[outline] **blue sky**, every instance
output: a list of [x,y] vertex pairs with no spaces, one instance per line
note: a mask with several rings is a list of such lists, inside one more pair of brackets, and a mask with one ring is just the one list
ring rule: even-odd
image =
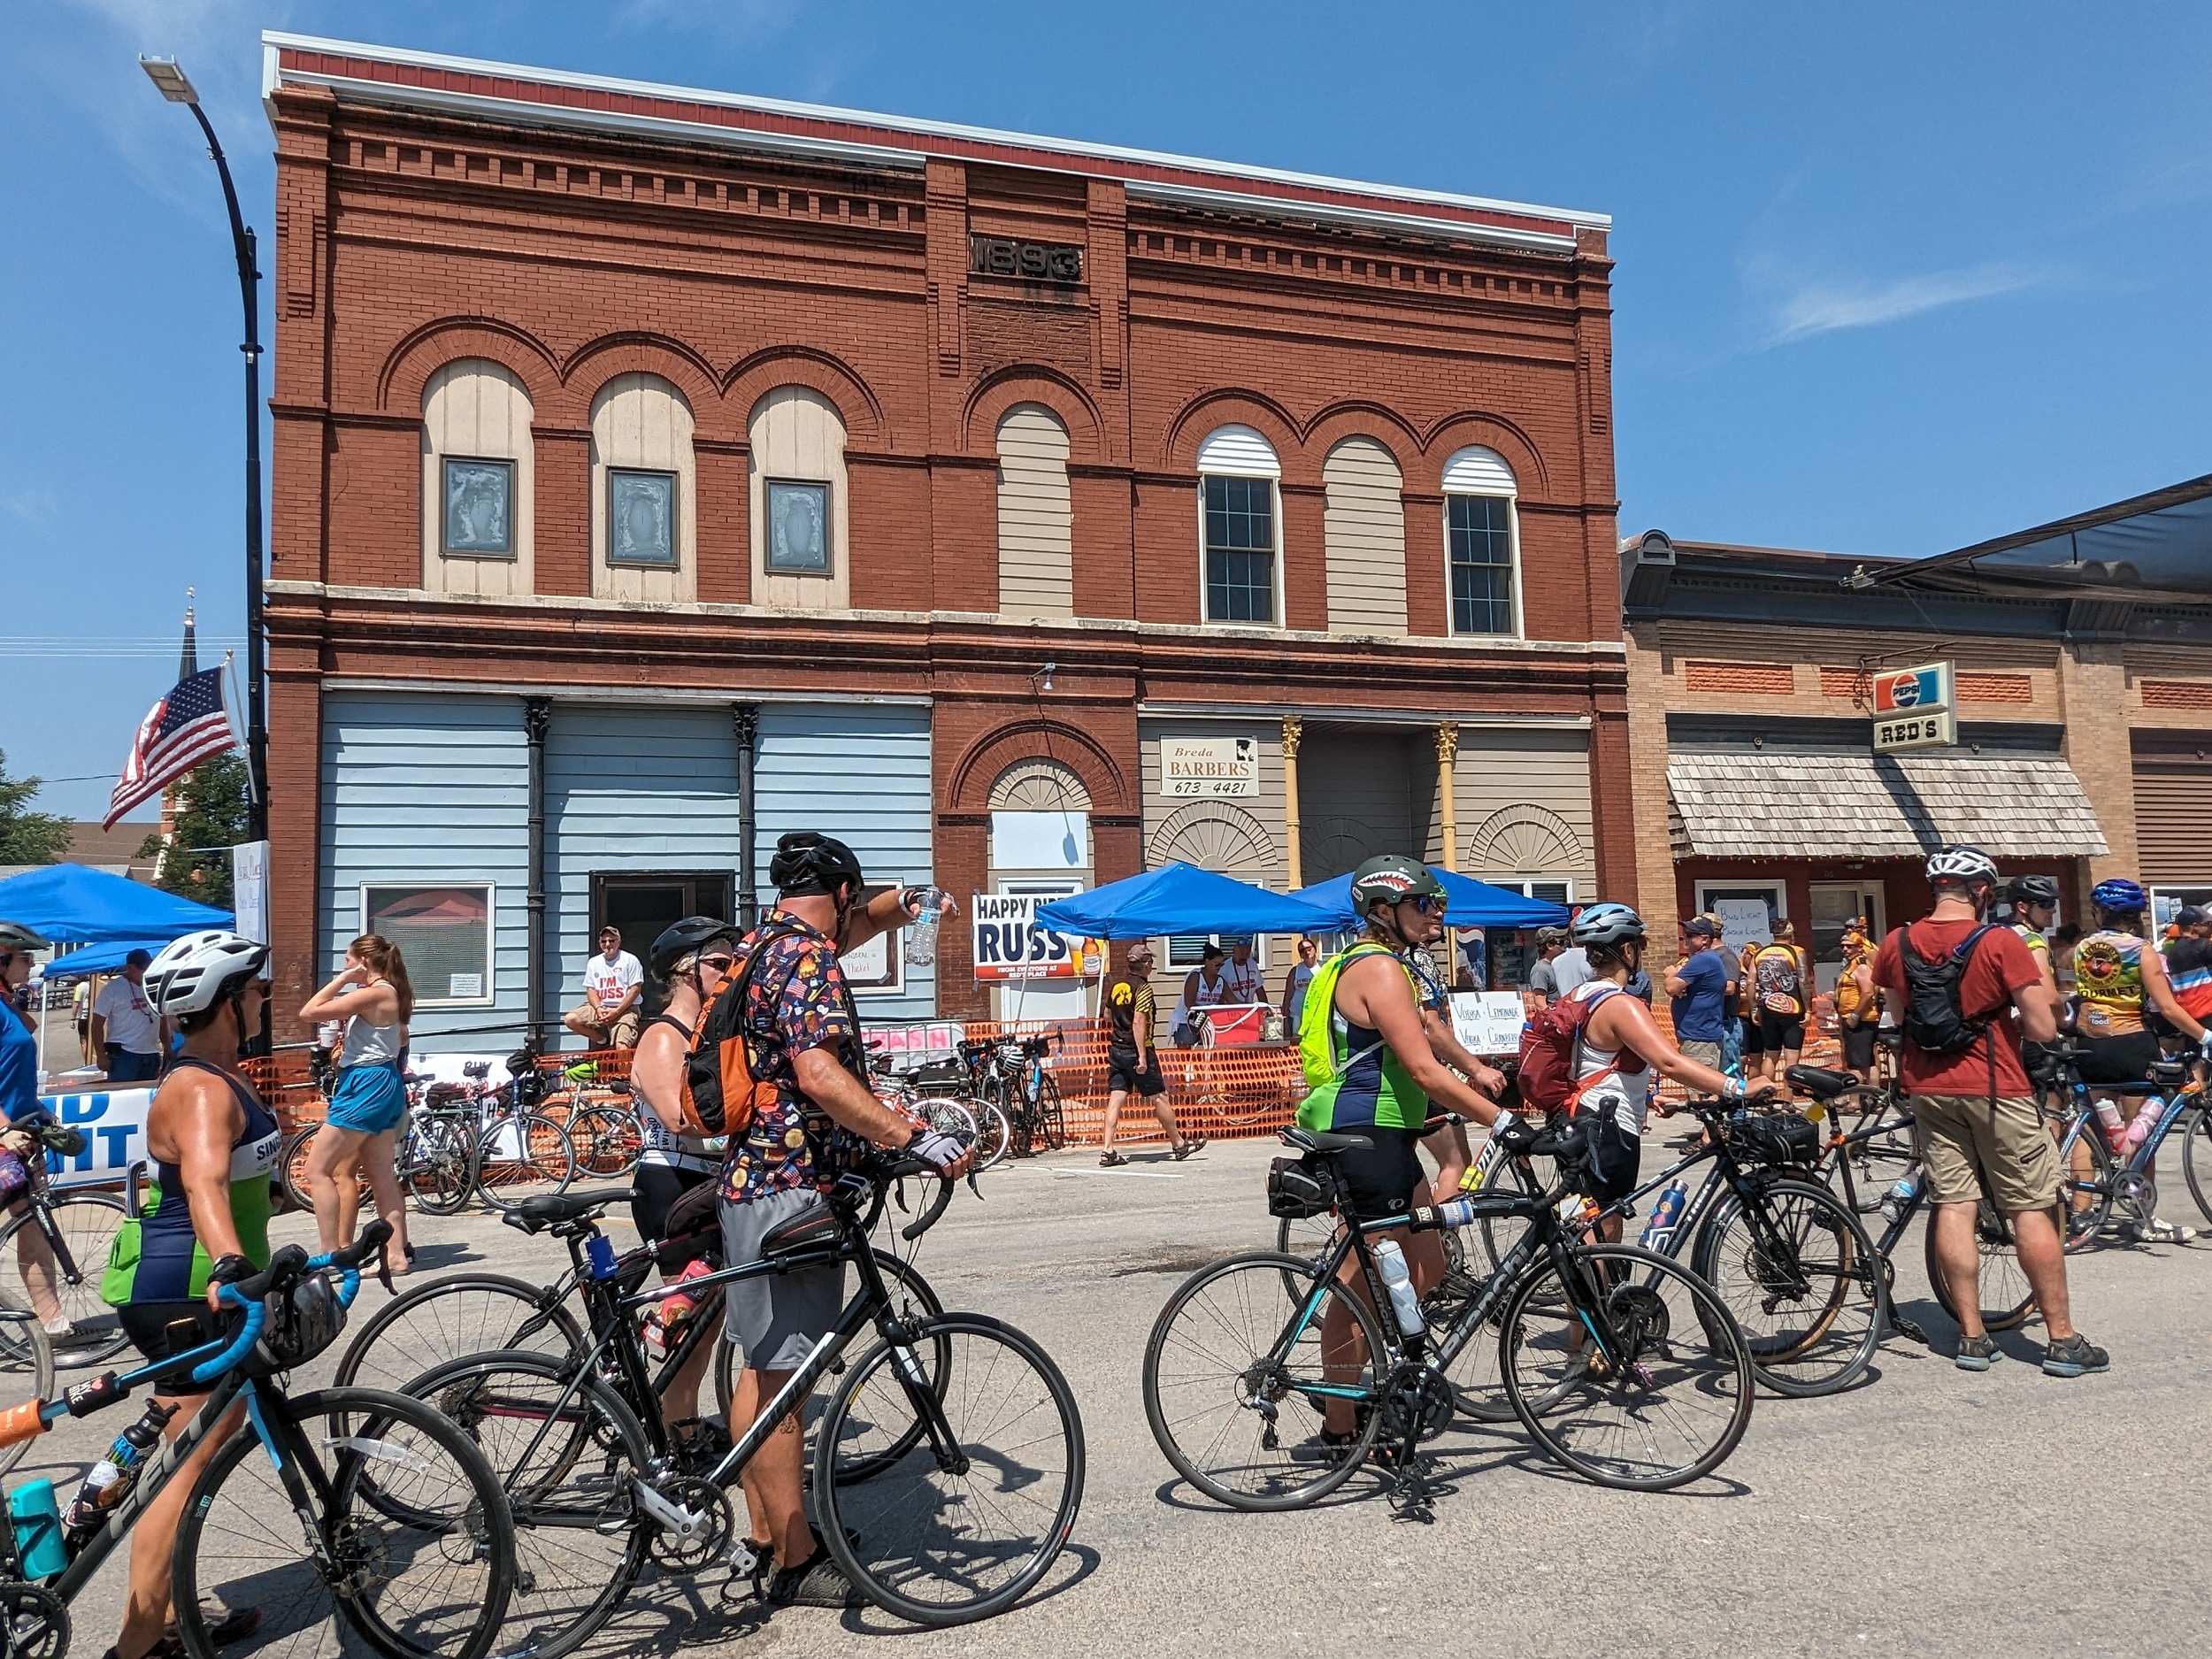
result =
[[2200,5],[1782,6],[1663,0],[1586,5],[808,5],[780,0],[317,4],[312,0],[34,0],[9,10],[15,72],[1,86],[0,371],[9,388],[0,456],[1,657],[12,685],[0,733],[12,770],[44,774],[51,809],[96,818],[138,718],[169,682],[185,588],[198,587],[204,636],[242,634],[239,316],[219,192],[188,114],[161,102],[134,66],[137,51],[174,52],[196,78],[234,157],[250,219],[273,242],[268,130],[257,104],[263,27],[850,105],[1607,211],[1615,216],[1617,441],[1624,531],[1660,525],[1677,536],[1892,554],[1932,553],[2209,471],[2205,387],[2211,382],[2212,12]]

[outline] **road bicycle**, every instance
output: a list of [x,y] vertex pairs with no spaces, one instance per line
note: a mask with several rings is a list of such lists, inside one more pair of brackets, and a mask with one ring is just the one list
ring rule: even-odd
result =
[[237,1331],[121,1374],[103,1373],[50,1402],[35,1398],[0,1415],[0,1440],[28,1442],[65,1416],[83,1417],[180,1372],[214,1386],[180,1432],[115,1485],[125,1488],[91,1529],[64,1531],[62,1567],[34,1578],[12,1531],[0,1532],[0,1605],[11,1659],[64,1659],[71,1638],[69,1608],[189,1456],[242,1404],[243,1417],[196,1478],[179,1526],[173,1555],[173,1600],[180,1646],[190,1659],[212,1659],[220,1604],[259,1610],[255,1651],[285,1659],[370,1652],[387,1659],[484,1659],[499,1632],[516,1577],[511,1516],[498,1479],[463,1433],[418,1401],[374,1390],[332,1389],[294,1397],[285,1391],[280,1373],[311,1358],[335,1333],[359,1285],[359,1265],[380,1251],[386,1235],[377,1222],[349,1249],[311,1258],[296,1245],[280,1250],[264,1272],[225,1288],[224,1301],[244,1312]]
[[[519,1224],[552,1230],[584,1264],[592,1332],[583,1351],[560,1357],[510,1350],[455,1361],[407,1385],[479,1440],[506,1479],[529,1586],[514,1612],[532,1655],[560,1659],[606,1624],[650,1561],[673,1575],[726,1563],[736,1576],[755,1564],[726,1493],[749,1461],[828,1373],[842,1373],[814,1429],[811,1492],[820,1533],[831,1556],[863,1597],[896,1617],[929,1626],[965,1623],[1010,1607],[1048,1571],[1071,1532],[1082,1493],[1086,1456],[1079,1415],[1066,1382],[1044,1350],[1018,1330],[984,1316],[956,1312],[912,1317],[888,1284],[865,1229],[881,1186],[922,1171],[913,1160],[879,1159],[765,1235],[762,1258],[687,1282],[691,1292],[812,1268],[853,1266],[859,1286],[836,1322],[736,1442],[703,1475],[684,1473],[657,1412],[633,1314],[673,1290],[621,1294],[614,1253],[595,1223],[618,1192],[541,1195],[520,1207]],[[950,1189],[943,1183],[912,1228],[924,1231],[941,1214]],[[850,1361],[847,1351],[872,1334],[876,1340]]]
[[[2043,1056],[2048,1069],[2038,1080],[2047,1096],[2055,1095],[2066,1120],[2060,1144],[2067,1217],[2065,1250],[2074,1254],[2090,1248],[2112,1228],[2124,1228],[2131,1236],[2155,1218],[2158,1201],[2156,1166],[2160,1149],[2181,1125],[2184,1178],[2198,1207],[2212,1220],[2212,1132],[2205,1125],[2205,1092],[2192,1059],[2162,1060],[2151,1064],[2147,1079],[2120,1083],[2085,1083],[2078,1068],[2084,1050],[2068,1044],[2047,1048]],[[2114,1148],[2093,1104],[2098,1097],[2139,1097],[2139,1115],[2156,1110],[2158,1119],[2137,1145]]]
[[[51,1362],[73,1369],[100,1363],[121,1349],[128,1341],[112,1309],[101,1298],[100,1286],[115,1239],[131,1211],[125,1198],[111,1191],[75,1187],[57,1189],[50,1184],[56,1163],[88,1155],[88,1142],[81,1129],[52,1121],[42,1112],[14,1125],[33,1134],[36,1146],[23,1160],[31,1186],[11,1207],[0,1231],[0,1314],[36,1315],[38,1307],[25,1272],[42,1273],[66,1327],[53,1333]],[[0,1317],[0,1364],[36,1369],[37,1359],[28,1331],[44,1321]]]
[[1048,1065],[1049,1055],[1061,1041],[1053,1033],[998,1041],[995,1102],[1011,1125],[1013,1156],[1032,1156],[1040,1150],[1056,1152],[1065,1148],[1065,1131],[1062,1097]]
[[[1555,1207],[1586,1178],[1584,1132],[1574,1126],[1535,1134],[1530,1152],[1558,1160],[1559,1181],[1532,1194],[1499,1191],[1342,1227],[1318,1263],[1268,1252],[1233,1256],[1200,1270],[1172,1293],[1152,1329],[1142,1362],[1145,1411],[1156,1440],[1175,1470],[1205,1494],[1240,1510],[1305,1508],[1336,1490],[1379,1448],[1393,1476],[1393,1508],[1430,1520],[1433,1489],[1419,1445],[1442,1433],[1459,1409],[1448,1371],[1463,1348],[1494,1331],[1506,1400],[1531,1438],[1549,1455],[1586,1479],[1613,1488],[1662,1491],[1700,1479],[1721,1464],[1742,1438],[1755,1397],[1751,1357],[1732,1314],[1709,1285],[1670,1258],[1636,1247],[1587,1243],[1561,1221]],[[1420,1310],[1403,1319],[1387,1294],[1369,1235],[1397,1228],[1432,1230],[1488,1214],[1526,1224],[1498,1270],[1433,1340]],[[1367,1137],[1288,1128],[1279,1138],[1304,1153],[1302,1182],[1271,1179],[1272,1205],[1327,1204],[1342,1187],[1337,1157],[1371,1146]],[[1286,1310],[1280,1284],[1286,1272],[1304,1277],[1305,1294]],[[1331,1433],[1325,1413],[1332,1402],[1350,1409],[1351,1431]]]
[[1002,1111],[960,1090],[956,1079],[949,1088],[945,1073],[935,1067],[902,1074],[893,1071],[890,1055],[872,1051],[867,1060],[871,1087],[883,1103],[918,1125],[949,1135],[975,1151],[977,1168],[988,1168],[1004,1156],[1012,1134]]

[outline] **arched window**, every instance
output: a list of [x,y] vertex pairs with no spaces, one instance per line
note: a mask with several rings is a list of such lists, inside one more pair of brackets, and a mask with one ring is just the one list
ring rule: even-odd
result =
[[1493,449],[1471,445],[1450,456],[1443,471],[1448,584],[1454,634],[1517,635],[1521,633],[1517,561],[1517,482],[1510,465]]
[[1401,472],[1388,449],[1369,437],[1352,437],[1337,444],[1324,462],[1325,555],[1329,628],[1333,631],[1403,635],[1408,628],[1404,534]]
[[499,595],[526,594],[533,590],[534,472],[531,399],[520,379],[499,363],[464,358],[440,367],[429,379],[423,392],[422,471],[423,588],[433,592]]
[[1249,427],[1232,426],[1215,430],[1200,445],[1202,616],[1209,622],[1273,624],[1279,617],[1279,516],[1277,494],[1280,465],[1267,439]]
[[850,605],[849,524],[844,423],[831,401],[808,388],[787,385],[763,395],[749,419],[749,532],[753,597],[757,603],[809,609],[843,609]]
[[696,594],[695,495],[692,411],[678,389],[657,376],[634,372],[618,376],[601,389],[590,405],[593,591],[597,597],[661,603],[688,601]]
[[1015,616],[1069,617],[1073,615],[1071,496],[1067,469],[1069,435],[1056,414],[1039,405],[1024,403],[1009,410],[997,428],[997,472],[999,611]]

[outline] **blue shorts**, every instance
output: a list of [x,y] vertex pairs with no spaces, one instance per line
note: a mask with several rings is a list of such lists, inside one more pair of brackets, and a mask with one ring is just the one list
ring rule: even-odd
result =
[[397,1064],[358,1064],[342,1069],[330,1101],[326,1121],[334,1127],[376,1135],[398,1128],[409,1102]]

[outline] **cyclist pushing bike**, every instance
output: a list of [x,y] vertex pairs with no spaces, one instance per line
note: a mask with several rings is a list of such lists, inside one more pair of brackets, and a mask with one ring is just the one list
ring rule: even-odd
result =
[[[918,915],[924,889],[895,888],[863,901],[863,867],[843,841],[811,832],[783,835],[770,867],[780,902],[743,941],[727,994],[744,997],[736,1011],[757,1080],[773,1087],[773,1102],[758,1110],[743,1133],[733,1133],[721,1171],[721,1221],[728,1268],[763,1260],[762,1240],[774,1227],[808,1210],[874,1147],[904,1150],[952,1180],[969,1170],[972,1152],[953,1137],[921,1127],[882,1104],[872,1089],[856,1011],[839,956]],[[837,1322],[843,1304],[843,1266],[832,1264],[733,1283],[726,1292],[727,1337],[745,1353],[728,1413],[732,1438],[739,1438]],[[776,1563],[766,1587],[772,1605],[855,1606],[856,1593],[808,1523],[803,1502],[802,1412],[792,1412],[745,1467],[742,1479],[756,1558]]]
[[[221,1286],[248,1279],[270,1264],[271,1180],[283,1138],[277,1120],[238,1069],[238,1056],[250,1037],[258,1033],[269,987],[260,977],[269,949],[229,932],[211,930],[185,935],[165,948],[149,966],[144,985],[155,1014],[179,1022],[184,1050],[165,1076],[149,1110],[145,1141],[157,1171],[138,1217],[126,1222],[117,1237],[102,1288],[134,1346],[151,1362],[174,1353],[169,1333],[180,1322],[196,1328],[182,1348],[215,1340],[234,1322],[219,1298]],[[128,1592],[121,1629],[106,1659],[142,1659],[161,1644],[170,1615],[173,1547],[186,1502],[199,1471],[244,1419],[243,1405],[227,1413],[150,1503],[132,1535]],[[172,1440],[188,1429],[200,1398],[214,1385],[175,1374],[155,1383],[155,1399],[174,1412],[165,1429]],[[259,1609],[240,1607],[210,1625],[218,1642],[240,1640],[260,1624]]]

